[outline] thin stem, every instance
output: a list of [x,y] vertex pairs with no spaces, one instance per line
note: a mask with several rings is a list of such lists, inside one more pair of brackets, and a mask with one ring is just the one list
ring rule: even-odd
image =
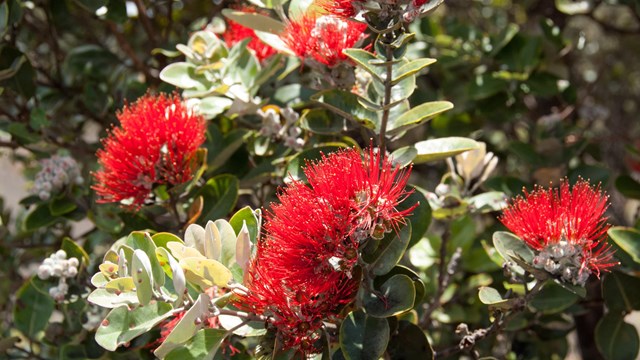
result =
[[389,118],[390,110],[388,107],[391,101],[391,96],[393,72],[393,52],[390,44],[386,42],[389,34],[387,34],[384,41],[382,40],[385,47],[386,54],[385,54],[387,62],[385,63],[386,73],[384,81],[384,87],[385,89],[383,103],[383,110],[380,127],[379,144],[380,151],[384,154],[386,154],[386,130]]

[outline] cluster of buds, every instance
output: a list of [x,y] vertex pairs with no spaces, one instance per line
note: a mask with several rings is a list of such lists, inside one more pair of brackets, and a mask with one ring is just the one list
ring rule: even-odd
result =
[[442,0],[435,1],[433,0],[382,0],[374,1],[352,0],[340,0],[334,1],[322,0],[320,3],[323,8],[329,12],[338,15],[348,17],[358,17],[362,15],[366,18],[375,17],[379,19],[400,19],[405,23],[410,23],[430,9],[435,8]]
[[69,278],[74,278],[78,273],[79,260],[74,257],[67,259],[67,253],[63,250],[59,250],[48,258],[47,257],[39,267],[37,274],[40,279],[46,280],[52,277],[56,277],[60,279],[57,285],[49,289],[49,295],[55,300],[59,302],[63,301],[68,291],[69,287],[66,281]]
[[42,168],[37,174],[35,178],[34,185],[32,190],[34,194],[38,195],[41,200],[45,201],[49,199],[51,195],[60,192],[66,185],[75,184],[79,185],[83,183],[84,179],[82,178],[79,166],[75,160],[68,156],[61,156],[55,155],[48,159],[45,159],[40,162]]
[[584,286],[591,272],[587,267],[583,266],[584,262],[584,255],[582,249],[579,245],[570,243],[564,240],[557,243],[549,244],[538,253],[534,258],[532,262],[534,267],[539,269],[543,269],[547,272],[556,277],[560,277],[566,282],[575,285]]
[[286,146],[295,150],[299,150],[304,146],[305,140],[299,136],[302,134],[302,130],[296,124],[299,118],[299,114],[289,107],[285,108],[280,108],[276,106],[266,106],[256,112],[262,119],[262,125],[260,131],[261,135],[275,139],[281,139]]

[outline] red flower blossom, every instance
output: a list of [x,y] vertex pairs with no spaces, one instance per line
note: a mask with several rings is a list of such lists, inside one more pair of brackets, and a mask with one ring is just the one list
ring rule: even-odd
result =
[[[243,40],[249,38],[251,39],[248,44],[248,48],[252,50],[258,59],[261,62],[268,58],[276,53],[275,49],[261,41],[256,35],[254,30],[244,26],[232,20],[227,20],[227,29],[223,35],[223,39],[227,44],[230,47]],[[239,11],[247,13],[259,13],[256,8],[248,6],[240,7]]]
[[367,26],[366,24],[347,20],[337,16],[330,15],[318,16],[314,14],[306,14],[299,19],[288,23],[281,37],[285,43],[300,59],[311,58],[330,67],[334,67],[348,58],[341,52],[345,49],[354,47],[360,41],[364,39],[364,32]]
[[500,219],[505,226],[519,237],[531,248],[537,252],[533,261],[534,265],[575,284],[584,284],[590,273],[595,272],[598,277],[600,272],[618,264],[613,259],[613,252],[605,242],[606,232],[610,225],[606,223],[607,218],[603,216],[607,208],[607,198],[598,187],[592,188],[588,182],[581,179],[571,188],[566,180],[562,182],[559,190],[553,188],[545,189],[538,187],[532,193],[525,192],[524,197],[517,197],[505,211]]
[[135,208],[144,204],[151,194],[153,186],[161,184],[174,185],[184,183],[192,178],[192,171],[190,162],[199,146],[204,142],[206,126],[204,118],[191,112],[178,96],[156,95],[146,95],[125,108],[117,115],[122,126],[112,128],[108,137],[103,140],[104,149],[98,150],[97,157],[102,169],[93,174],[97,183],[93,188],[101,198],[97,202],[124,202]]
[[265,225],[266,237],[258,243],[256,256],[252,262],[247,283],[249,293],[242,304],[255,312],[269,316],[280,335],[284,348],[296,347],[307,353],[316,351],[314,344],[320,337],[320,330],[325,319],[337,319],[342,308],[353,301],[359,282],[357,269],[358,251],[360,244],[369,237],[381,237],[386,232],[395,231],[415,207],[401,211],[395,209],[409,194],[405,189],[410,170],[404,171],[393,165],[388,158],[381,159],[379,153],[370,148],[364,159],[356,149],[348,149],[325,156],[318,162],[307,164],[305,171],[310,186],[294,180],[278,195],[279,203],[273,204]]

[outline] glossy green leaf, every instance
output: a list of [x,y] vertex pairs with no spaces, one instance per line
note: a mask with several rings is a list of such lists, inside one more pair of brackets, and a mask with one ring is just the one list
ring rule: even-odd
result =
[[53,312],[55,305],[54,301],[48,293],[45,293],[34,284],[35,278],[26,281],[16,293],[16,299],[13,312],[14,327],[30,338],[36,338],[36,335],[46,327]]
[[387,233],[382,240],[381,239],[375,251],[368,259],[370,272],[377,276],[383,275],[389,272],[398,262],[402,258],[411,238],[411,223],[409,222],[397,233],[394,231]]
[[397,315],[403,313],[412,309],[415,301],[416,291],[413,281],[409,276],[403,274],[399,274],[393,276],[383,283],[379,290],[377,290],[377,294],[367,293],[363,301],[366,312],[373,317],[384,318]]
[[388,131],[390,135],[396,134],[405,131],[422,124],[436,116],[444,112],[453,108],[453,104],[447,101],[435,101],[431,102],[427,102],[419,105],[406,112],[389,122]]
[[424,195],[423,190],[416,187],[412,193],[400,204],[396,207],[400,211],[410,208],[412,206],[417,203],[419,204],[407,218],[411,223],[412,230],[410,239],[407,248],[410,248],[419,242],[423,237],[431,223],[432,217],[432,210],[427,200]]
[[51,213],[50,209],[47,203],[44,203],[39,205],[32,211],[28,214],[25,220],[24,224],[25,230],[30,231],[36,230],[36,229],[49,226],[56,222],[59,218]]
[[193,305],[176,325],[166,338],[164,342],[154,351],[154,355],[161,359],[162,359],[174,349],[180,347],[194,336],[199,330],[203,328],[209,315],[208,307],[211,299],[206,293],[201,293]]
[[255,244],[259,231],[259,220],[256,214],[259,210],[254,211],[250,206],[246,206],[234,214],[229,221],[229,222],[233,229],[236,234],[239,234],[243,226],[247,226],[249,233],[251,243]]
[[238,179],[234,175],[225,174],[216,176],[208,180],[196,196],[203,195],[204,203],[202,214],[199,219],[199,223],[205,223],[207,220],[223,218],[234,208],[238,197],[239,183]]
[[226,330],[220,329],[201,329],[186,343],[179,347],[172,350],[166,355],[165,359],[170,360],[210,360],[214,358],[222,343],[228,334]]
[[602,295],[610,312],[624,312],[629,313],[634,310],[640,310],[640,278],[617,271],[613,271],[605,276],[602,285]]
[[179,303],[182,299],[185,293],[186,287],[186,278],[183,270],[178,261],[164,248],[156,248],[156,256],[165,273],[169,275],[172,279],[173,288],[177,297],[176,302]]
[[61,249],[65,251],[68,259],[74,257],[79,260],[79,262],[85,266],[89,265],[90,258],[86,251],[80,246],[68,237],[62,239]]
[[628,198],[635,199],[640,199],[640,182],[638,182],[630,176],[626,175],[622,175],[617,177],[615,182],[615,186],[618,191]]
[[630,255],[635,262],[640,263],[640,231],[636,229],[629,227],[625,227],[617,226],[609,229],[608,234],[613,241],[628,254]]
[[98,344],[109,351],[114,351],[120,346],[126,344],[136,337],[146,333],[160,322],[172,315],[172,306],[166,303],[154,301],[145,306],[135,308],[131,310],[126,306],[121,306],[112,310],[102,322],[98,328],[95,335],[95,339]]
[[388,323],[386,319],[369,316],[361,310],[352,312],[344,319],[340,328],[339,340],[342,353],[347,360],[378,360],[385,352],[390,336],[390,331]]
[[394,152],[394,156],[399,156],[398,153],[405,157],[407,152],[416,154],[413,160],[414,163],[422,163],[445,159],[467,151],[476,149],[479,146],[477,142],[469,138],[457,137],[446,137],[418,142],[411,146],[400,148]]
[[387,349],[390,359],[394,360],[407,359],[415,359],[428,360],[433,359],[434,353],[432,348],[423,330],[418,326],[408,321],[402,320],[399,321],[397,330],[390,339]]
[[621,315],[610,312],[600,319],[595,329],[595,339],[596,345],[601,354],[608,360],[632,360],[637,358],[640,345],[640,341],[637,330],[633,325],[626,323]]
[[577,302],[579,298],[579,296],[569,291],[552,281],[548,281],[539,293],[534,296],[527,304],[532,311],[544,314],[551,314],[561,312]]
[[196,65],[184,62],[178,62],[167,65],[160,73],[160,79],[170,84],[183,89],[206,90],[207,88],[203,83],[205,82],[205,78],[196,74]]
[[172,242],[176,242],[183,243],[183,240],[181,239],[177,236],[171,233],[164,232],[160,232],[155,234],[151,236],[151,238],[156,247],[160,248],[161,247],[166,249],[167,247],[167,243]]

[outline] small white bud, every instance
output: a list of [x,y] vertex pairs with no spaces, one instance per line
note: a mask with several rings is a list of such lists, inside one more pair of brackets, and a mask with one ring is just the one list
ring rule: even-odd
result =
[[67,255],[65,251],[61,249],[56,252],[55,255],[57,259],[62,260],[66,259]]

